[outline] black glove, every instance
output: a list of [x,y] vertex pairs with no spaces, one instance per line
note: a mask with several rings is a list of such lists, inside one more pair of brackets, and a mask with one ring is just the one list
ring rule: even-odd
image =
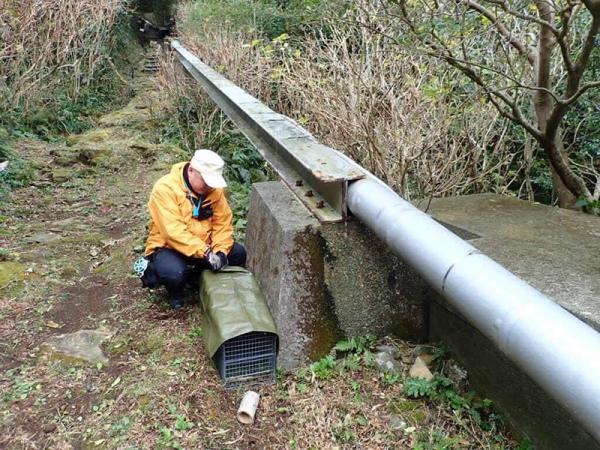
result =
[[206,255],[206,260],[209,266],[212,271],[216,272],[228,265],[228,260],[226,255],[222,252],[217,252],[216,254],[209,250]]

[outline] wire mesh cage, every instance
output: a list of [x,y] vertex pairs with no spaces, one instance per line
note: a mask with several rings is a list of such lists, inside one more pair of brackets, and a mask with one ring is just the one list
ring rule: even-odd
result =
[[265,332],[250,332],[225,341],[214,354],[213,359],[226,388],[236,388],[242,385],[257,385],[275,382],[276,363],[278,346],[278,338],[276,334]]

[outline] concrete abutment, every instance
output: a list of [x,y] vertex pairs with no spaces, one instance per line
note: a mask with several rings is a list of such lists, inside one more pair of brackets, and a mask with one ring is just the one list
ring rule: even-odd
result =
[[[388,250],[372,232],[357,221],[340,224],[320,224],[281,182],[255,183],[252,193],[246,240],[249,254],[249,265],[266,295],[281,336],[280,365],[289,369],[327,354],[333,344],[344,336],[355,336],[370,333],[381,336],[389,334],[415,341],[442,341],[448,344],[455,356],[469,371],[472,387],[493,400],[515,429],[529,437],[538,449],[600,449],[600,445],[570,417],[568,413],[507,358],[486,338],[454,311],[410,268]],[[599,242],[600,222],[596,218],[489,194],[433,200],[430,210],[432,216],[541,291],[557,300],[559,304],[597,329],[600,322],[600,267],[593,266],[600,249],[589,248],[589,242]],[[569,262],[564,259],[570,255],[578,258]]]
[[427,303],[412,294],[417,291],[424,295],[428,292],[418,277],[394,255],[367,229],[358,222],[342,224],[320,224],[281,182],[255,183],[252,191],[246,241],[249,257],[248,266],[254,273],[267,298],[282,338],[280,349],[280,365],[286,368],[293,368],[303,363],[326,355],[334,344],[344,336],[355,336],[370,333],[378,335],[392,334],[412,340],[424,340],[427,332]]

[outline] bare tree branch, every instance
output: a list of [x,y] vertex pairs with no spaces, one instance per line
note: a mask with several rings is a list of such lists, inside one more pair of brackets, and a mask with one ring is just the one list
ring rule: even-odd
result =
[[525,45],[514,37],[506,27],[491,11],[475,1],[470,0],[466,0],[465,3],[469,8],[475,10],[491,22],[497,30],[499,34],[503,36],[521,55],[526,56],[531,65],[535,64],[535,57],[533,53],[529,51]]

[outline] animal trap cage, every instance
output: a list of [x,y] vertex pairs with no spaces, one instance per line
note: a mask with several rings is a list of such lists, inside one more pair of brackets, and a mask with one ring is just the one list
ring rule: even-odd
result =
[[226,388],[236,388],[243,385],[254,385],[275,382],[276,364],[279,341],[275,325],[264,297],[252,273],[240,267],[228,267],[220,272],[202,271],[200,297],[203,313],[205,343]]
[[254,384],[265,384],[275,382],[277,351],[277,337],[274,333],[262,332],[250,332],[229,340],[222,344],[214,355],[213,359],[226,388],[235,388],[241,385]]

